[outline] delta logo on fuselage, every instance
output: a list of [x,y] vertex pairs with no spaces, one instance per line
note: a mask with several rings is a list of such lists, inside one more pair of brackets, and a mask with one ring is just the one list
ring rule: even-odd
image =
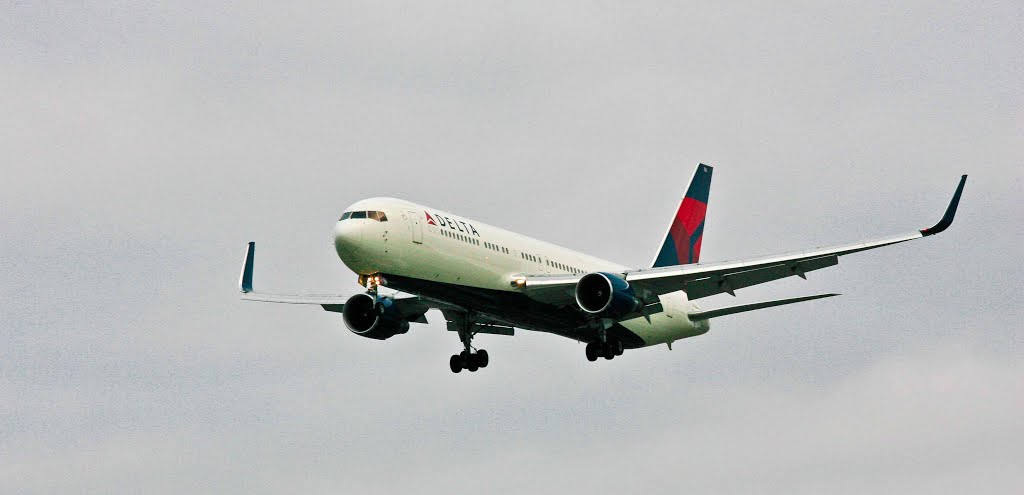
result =
[[426,219],[428,225],[433,225],[443,227],[447,227],[453,230],[457,230],[461,232],[479,237],[480,235],[472,225],[460,220],[456,220],[454,221],[447,217],[437,214],[433,216],[428,212],[425,211]]

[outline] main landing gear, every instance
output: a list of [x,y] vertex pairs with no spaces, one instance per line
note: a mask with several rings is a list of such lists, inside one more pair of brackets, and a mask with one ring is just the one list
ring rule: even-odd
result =
[[472,330],[475,324],[472,312],[458,321],[459,327],[458,334],[464,346],[464,350],[460,353],[451,356],[449,362],[452,373],[458,373],[464,369],[470,372],[474,372],[479,369],[487,367],[489,363],[489,357],[487,351],[482,349],[474,350],[471,344],[471,341],[474,334]]
[[596,341],[588,343],[585,351],[588,361],[594,362],[600,357],[610,360],[615,357],[623,354],[624,348],[621,342],[617,340],[608,340],[604,342]]
[[450,368],[453,373],[458,373],[464,369],[471,372],[474,372],[481,368],[485,368],[489,362],[489,357],[486,350],[481,349],[475,352],[469,350],[465,350],[459,354],[450,356]]

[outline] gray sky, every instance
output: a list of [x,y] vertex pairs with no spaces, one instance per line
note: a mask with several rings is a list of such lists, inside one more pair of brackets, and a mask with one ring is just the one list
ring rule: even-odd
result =
[[[1024,369],[1021,365],[1024,312],[1024,163],[1024,35],[1024,11],[1018,1],[957,5],[858,2],[844,6],[767,2],[727,6],[670,2],[503,2],[252,6],[248,3],[48,5],[7,2],[0,15],[0,492],[445,493],[495,489],[545,493],[695,492],[700,493],[1020,493],[1024,488]],[[577,343],[544,334],[479,337],[493,364],[481,373],[452,375],[446,366],[459,341],[435,323],[382,343],[349,334],[338,316],[312,308],[242,303],[234,290],[245,241],[258,241],[256,285],[263,288],[353,291],[355,276],[335,257],[330,228],[345,205],[381,194],[407,198],[630,265],[648,264],[692,168],[700,160],[716,166],[702,259],[712,261],[806,248],[922,228],[938,220],[961,172],[971,175],[955,225],[942,236],[845,258],[833,269],[740,292],[740,302],[837,290],[844,297],[718,319],[710,334],[675,345],[629,352],[612,362],[587,363]],[[701,301],[706,308],[735,303],[725,295]]]

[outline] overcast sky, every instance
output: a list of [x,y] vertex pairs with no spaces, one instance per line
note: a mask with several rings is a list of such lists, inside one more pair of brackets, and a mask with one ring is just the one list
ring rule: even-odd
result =
[[[818,3],[542,2],[281,3],[107,4],[4,2],[0,17],[0,493],[453,493],[499,491],[530,493],[1021,493],[1024,489],[1024,262],[1024,10],[1019,1],[874,3],[822,7]],[[971,174],[955,224],[941,236],[848,257],[830,270],[700,301],[705,308],[835,290],[843,297],[717,319],[704,336],[591,364],[580,344],[550,335],[480,336],[493,364],[479,373],[452,375],[446,361],[460,345],[431,312],[432,323],[382,343],[347,333],[339,316],[316,308],[239,302],[235,287],[245,242],[257,241],[256,288],[352,292],[356,277],[335,257],[331,227],[345,206],[370,195],[403,197],[632,266],[649,264],[692,169],[699,161],[716,166],[701,259],[713,261],[794,250],[922,229],[939,219],[961,173]]]

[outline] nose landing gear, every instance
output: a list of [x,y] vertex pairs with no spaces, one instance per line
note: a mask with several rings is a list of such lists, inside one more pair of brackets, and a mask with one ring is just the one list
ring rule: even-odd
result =
[[366,288],[368,293],[375,294],[377,290],[378,286],[386,285],[386,282],[380,273],[373,273],[375,274],[363,275],[359,275],[358,280],[358,284]]

